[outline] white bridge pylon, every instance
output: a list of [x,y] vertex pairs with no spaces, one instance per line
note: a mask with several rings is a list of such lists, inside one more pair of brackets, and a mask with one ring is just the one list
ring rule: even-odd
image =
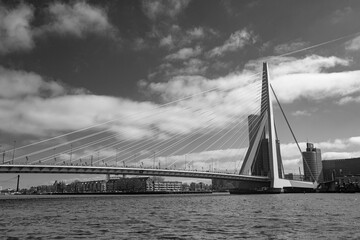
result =
[[[247,152],[239,174],[242,175],[253,175],[268,176],[271,180],[271,189],[282,191],[284,187],[312,188],[316,188],[316,183],[290,180],[284,179],[284,175],[279,142],[277,138],[273,112],[272,97],[270,93],[270,82],[267,62],[263,63],[262,85],[261,102],[261,111],[260,115],[253,115],[249,116],[249,139],[254,139],[249,141],[249,147]],[[255,117],[257,121],[253,121]]]

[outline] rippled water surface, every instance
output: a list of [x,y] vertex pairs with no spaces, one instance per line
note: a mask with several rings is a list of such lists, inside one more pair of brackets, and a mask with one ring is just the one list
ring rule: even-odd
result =
[[281,194],[279,195],[148,195],[126,196],[122,195],[110,196],[106,195],[94,196],[16,196],[0,197],[0,239],[7,239],[107,239],[237,239],[241,238],[260,239],[360,239],[360,194]]

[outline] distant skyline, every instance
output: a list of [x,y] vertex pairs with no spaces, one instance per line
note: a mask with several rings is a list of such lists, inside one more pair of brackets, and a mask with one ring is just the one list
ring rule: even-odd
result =
[[[110,129],[115,132],[126,132],[124,138],[145,139],[155,134],[150,128],[135,122],[127,116],[146,112],[161,105],[212,88],[229,89],[240,85],[249,92],[248,84],[254,74],[260,73],[263,61],[268,61],[271,81],[303,150],[307,141],[312,142],[321,149],[323,159],[360,157],[360,2],[327,0],[317,1],[281,1],[179,0],[157,1],[43,1],[30,0],[26,1],[0,1],[0,139],[1,151],[13,149],[14,139],[17,147],[121,117]],[[246,98],[235,91],[228,95],[217,92],[193,101],[189,100],[175,106],[155,119],[146,119],[148,125],[156,125],[158,132],[164,138],[174,133],[189,133],[202,128],[206,119],[189,111],[180,111],[178,107],[189,107],[208,110],[221,117],[216,126],[224,126],[235,115],[245,111],[240,104]],[[295,143],[276,105],[275,113],[285,170],[296,171],[301,164]],[[25,175],[27,186],[56,179],[75,179],[79,176],[53,176]],[[210,151],[191,154],[192,159],[210,155],[221,156],[225,151]],[[15,175],[0,176],[0,185],[7,185],[1,182]],[[323,43],[317,47],[296,52]],[[80,176],[82,179],[95,176]]]

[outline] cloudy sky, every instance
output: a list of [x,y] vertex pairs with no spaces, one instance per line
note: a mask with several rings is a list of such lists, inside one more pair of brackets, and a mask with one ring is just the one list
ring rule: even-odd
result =
[[[262,62],[268,61],[272,84],[302,147],[309,141],[322,149],[323,159],[360,157],[360,66],[360,1],[222,1],[208,0],[130,1],[0,1],[0,133],[1,152],[6,150],[5,161],[11,160],[15,143],[15,160],[33,162],[42,159],[45,163],[57,164],[66,160],[89,162],[92,157],[100,163],[114,164],[117,158],[135,165],[151,165],[153,155],[161,164],[174,167],[187,158],[189,168],[203,168],[234,169],[240,162],[246,145],[242,139],[248,141],[245,127],[247,114],[258,111],[259,82]],[[275,114],[285,168],[289,172],[296,171],[302,164],[293,139],[276,105]],[[27,186],[55,179],[74,179],[79,176],[39,176],[27,175]],[[5,185],[13,175],[0,176],[0,185]],[[30,155],[41,148],[49,151]],[[105,139],[96,143],[96,139]]]

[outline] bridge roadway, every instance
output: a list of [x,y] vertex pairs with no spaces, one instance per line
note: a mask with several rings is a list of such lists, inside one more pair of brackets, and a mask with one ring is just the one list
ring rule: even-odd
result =
[[75,166],[53,165],[0,165],[0,173],[30,173],[57,174],[102,174],[137,175],[154,176],[177,177],[195,178],[214,179],[232,180],[254,182],[270,182],[269,177],[255,176],[243,175],[224,173],[198,171],[176,170],[161,169],[143,168],[120,167],[116,167],[84,166]]

